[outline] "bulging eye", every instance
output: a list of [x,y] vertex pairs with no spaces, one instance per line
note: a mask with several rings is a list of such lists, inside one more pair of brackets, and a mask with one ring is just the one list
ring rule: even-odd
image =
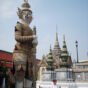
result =
[[27,15],[30,16],[30,14]]

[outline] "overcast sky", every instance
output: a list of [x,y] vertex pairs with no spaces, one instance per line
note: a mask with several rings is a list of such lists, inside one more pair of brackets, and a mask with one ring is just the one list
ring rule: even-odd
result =
[[[66,38],[66,42],[68,50],[72,57],[72,59],[76,59],[76,50],[75,43],[76,39],[78,41],[79,49],[79,57],[80,61],[84,60],[88,60],[88,54],[87,56],[88,48],[88,0],[29,0],[30,5],[33,12],[33,20],[30,26],[33,28],[34,24],[36,26],[37,30],[38,41],[37,52],[37,58],[41,59],[43,54],[45,55],[49,53],[50,43],[52,47],[53,50],[56,38],[56,24],[58,27],[58,35],[60,47],[62,48],[63,42],[63,36],[64,34]],[[14,28],[16,24],[17,21],[20,21],[16,13],[17,12],[17,8],[20,7],[21,9],[21,5],[23,2],[23,0],[0,0],[0,49],[12,52],[14,48],[15,42],[16,44],[14,37]]]

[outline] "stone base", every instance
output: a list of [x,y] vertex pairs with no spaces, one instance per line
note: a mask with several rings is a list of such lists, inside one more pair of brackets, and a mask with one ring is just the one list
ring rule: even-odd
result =
[[22,81],[19,82],[18,80],[16,83],[16,87],[14,88],[35,88],[37,87],[32,87],[32,81],[31,81],[27,79],[25,79],[24,82]]
[[14,88],[23,88],[23,82],[16,82],[16,87]]
[[32,88],[32,81],[31,81],[27,79],[25,79],[24,82],[24,88]]
[[42,81],[53,81],[51,80],[56,79],[58,81],[73,81],[72,74],[72,69],[70,69],[62,68],[64,69],[60,68],[62,69],[57,69],[54,71],[44,71],[42,72],[42,76],[41,77]]

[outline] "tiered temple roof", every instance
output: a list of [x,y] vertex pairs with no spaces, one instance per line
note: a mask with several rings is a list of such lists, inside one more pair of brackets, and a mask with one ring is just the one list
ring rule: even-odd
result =
[[[42,64],[40,65],[40,67],[44,65],[46,68],[47,66],[45,66],[45,63],[47,63],[47,61],[49,62],[50,61],[53,62],[53,66],[54,68],[61,68],[61,67],[71,67],[72,66],[72,60],[71,60],[71,56],[69,55],[68,50],[67,50],[66,41],[65,41],[65,36],[64,35],[63,48],[62,48],[62,51],[59,44],[59,41],[58,41],[58,34],[56,33],[56,41],[55,41],[54,49],[53,50],[50,49],[50,53],[48,54],[48,57],[47,56],[44,56],[44,58],[41,61]],[[53,61],[51,61],[51,60],[53,60]],[[52,59],[52,58],[54,58]],[[70,64],[69,64],[70,63]],[[43,65],[42,65],[43,64]]]
[[7,52],[7,51],[0,50],[0,63],[3,63],[5,67],[12,67],[13,65],[12,53],[11,52]]
[[47,70],[53,70],[53,61],[54,61],[51,48],[50,46],[50,50],[47,60]]
[[64,67],[69,68],[72,66],[72,62],[71,57],[68,52],[66,43],[65,38],[65,37],[64,35],[63,47],[61,55],[60,59],[61,57],[60,67]]

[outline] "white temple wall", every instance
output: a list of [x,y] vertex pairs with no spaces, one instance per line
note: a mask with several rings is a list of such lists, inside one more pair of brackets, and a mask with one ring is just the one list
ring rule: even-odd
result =
[[[81,83],[75,82],[57,82],[57,85],[61,86],[61,88],[88,88],[88,83],[86,82],[79,82]],[[36,87],[37,88],[39,88],[39,86],[42,88],[50,88],[51,87],[53,83],[48,81],[42,81],[44,82],[38,81],[37,80]]]
[[73,81],[72,74],[72,69],[68,69],[64,68],[62,69],[57,69],[54,71],[42,71],[41,81],[50,81],[54,79],[58,80],[59,81],[70,81],[68,80]]

